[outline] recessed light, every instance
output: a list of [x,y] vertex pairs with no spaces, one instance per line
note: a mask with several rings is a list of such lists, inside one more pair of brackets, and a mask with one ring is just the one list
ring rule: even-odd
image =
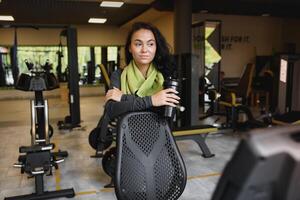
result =
[[[3,47],[0,47],[0,53],[8,53],[9,52],[7,48]],[[0,2],[1,2],[1,1],[0,0]]]
[[102,24],[106,22],[108,20],[105,18],[90,18],[88,22],[91,23],[101,23]]
[[121,7],[124,3],[125,2],[111,1],[102,1],[100,5],[102,7],[112,7],[117,8]]
[[209,12],[207,11],[209,10],[200,10],[200,13],[204,14]]
[[14,20],[13,16],[8,16],[0,15],[0,21],[14,21]]

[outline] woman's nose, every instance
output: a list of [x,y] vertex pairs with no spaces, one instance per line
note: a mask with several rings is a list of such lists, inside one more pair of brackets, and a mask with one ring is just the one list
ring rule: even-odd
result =
[[147,50],[147,49],[146,45],[142,45],[142,50],[141,48],[142,52],[146,52]]

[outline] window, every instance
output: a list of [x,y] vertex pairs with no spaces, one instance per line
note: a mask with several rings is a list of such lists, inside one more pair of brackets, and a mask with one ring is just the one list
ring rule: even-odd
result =
[[[44,65],[47,60],[52,64],[52,73],[57,74],[56,69],[58,65],[58,61],[59,57],[57,53],[59,50],[59,46],[18,46],[18,65],[20,73],[28,73],[27,67],[24,60],[34,63],[35,66],[39,66]],[[78,46],[78,72],[80,75],[82,80],[86,80],[88,75],[87,63],[91,60],[91,46]],[[96,83],[100,78],[100,70],[97,66],[102,63],[102,50],[101,46],[94,46],[95,56],[95,75]],[[107,60],[110,61],[118,62],[118,46],[108,46],[107,49]],[[63,55],[62,60],[62,73],[64,73],[68,64],[68,56],[67,47],[63,45],[62,51]]]

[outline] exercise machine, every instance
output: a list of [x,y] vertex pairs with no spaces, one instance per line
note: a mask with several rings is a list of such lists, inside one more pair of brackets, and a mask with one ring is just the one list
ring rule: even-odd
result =
[[276,87],[275,97],[276,101],[277,114],[273,118],[272,122],[276,124],[281,124],[283,125],[300,123],[300,92],[299,88],[300,82],[300,55],[294,54],[281,54],[276,57],[276,62],[279,69],[275,74],[275,80],[278,80]]
[[43,97],[43,91],[55,89],[59,87],[59,83],[53,73],[50,72],[51,68],[51,64],[47,61],[40,69],[26,60],[26,64],[30,74],[21,73],[16,85],[16,89],[27,91],[35,91],[35,99],[31,101],[31,146],[21,146],[19,149],[20,155],[17,162],[14,166],[15,167],[21,168],[21,173],[27,173],[31,177],[35,177],[35,186],[36,192],[32,194],[10,197],[6,197],[5,200],[29,200],[36,199],[34,200],[50,199],[62,197],[66,197],[70,198],[76,196],[73,189],[74,188],[54,191],[44,191],[44,186],[43,175],[52,175],[52,168],[54,167],[58,170],[58,164],[64,161],[64,159],[69,154],[65,151],[51,152],[55,147],[54,143],[50,143],[50,138],[53,134],[53,130],[49,124],[48,113],[48,102]]
[[81,120],[80,115],[80,104],[79,85],[78,64],[77,41],[77,32],[75,28],[68,27],[68,28],[62,31],[61,34],[62,37],[66,37],[68,50],[68,64],[67,69],[68,73],[67,76],[69,92],[69,112],[70,114],[66,116],[64,120],[57,123],[59,129],[63,129],[72,130],[73,128],[80,127]]
[[[202,152],[202,156],[206,158],[214,157],[214,154],[210,150],[205,141],[206,137],[209,133],[216,132],[219,130],[217,128],[209,125],[202,125],[186,127],[181,127],[177,126],[178,121],[181,121],[182,119],[177,117],[179,112],[175,112],[175,109],[171,111],[169,110],[165,115],[169,117],[169,121],[172,133],[176,140],[191,140],[197,143],[200,148]],[[108,149],[113,142],[113,139],[116,132],[116,121],[109,121],[105,116],[102,116],[97,125],[89,134],[89,143],[92,148],[96,150],[96,154],[91,157],[99,158],[103,157],[105,149]],[[180,85],[178,81],[173,79],[167,79],[164,84],[165,88],[171,87],[178,91],[183,91],[180,89]],[[101,128],[100,126],[102,122],[107,123],[107,130],[105,135],[101,135]],[[104,76],[107,84],[111,83],[109,78],[108,80],[108,76]],[[180,113],[186,109],[182,106],[178,106],[181,110]],[[107,74],[105,69],[101,69],[103,74]],[[104,161],[107,158],[103,158]]]
[[300,185],[299,179],[300,175],[299,169],[300,165],[300,151],[299,147],[300,135],[300,126],[287,126],[283,127],[279,127],[266,129],[259,129],[251,131],[239,144],[231,159],[227,164],[223,171],[212,197],[212,200],[256,200],[260,199],[267,200],[275,199],[286,200],[298,199],[300,195],[299,189]]
[[5,69],[4,65],[3,58],[5,54],[6,53],[2,52],[2,49],[4,48],[0,47],[0,86],[5,86],[6,84],[6,76]]
[[7,24],[3,27],[8,28],[15,28],[14,40],[14,44],[10,51],[11,57],[11,68],[14,81],[15,85],[19,76],[19,69],[17,64],[18,62],[18,52],[17,29],[22,28],[33,28],[37,30],[41,28],[59,29],[63,29],[60,35],[61,38],[65,37],[67,42],[68,58],[68,64],[67,68],[65,72],[65,77],[63,77],[61,70],[61,60],[62,56],[61,52],[62,46],[60,43],[60,50],[58,54],[58,61],[60,62],[57,71],[58,76],[59,80],[68,80],[69,96],[69,115],[64,118],[65,119],[57,123],[59,129],[66,129],[70,130],[77,127],[80,127],[81,120],[80,117],[80,105],[79,86],[78,65],[77,42],[77,29],[69,26],[61,25],[19,25]]

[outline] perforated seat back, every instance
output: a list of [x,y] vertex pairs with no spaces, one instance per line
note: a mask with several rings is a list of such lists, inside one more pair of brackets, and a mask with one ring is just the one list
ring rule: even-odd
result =
[[136,112],[125,115],[118,123],[117,154],[117,160],[115,186],[117,197],[120,200],[174,200],[179,198],[185,188],[186,182],[186,170],[181,156],[172,135],[166,120],[154,113],[150,112]]

